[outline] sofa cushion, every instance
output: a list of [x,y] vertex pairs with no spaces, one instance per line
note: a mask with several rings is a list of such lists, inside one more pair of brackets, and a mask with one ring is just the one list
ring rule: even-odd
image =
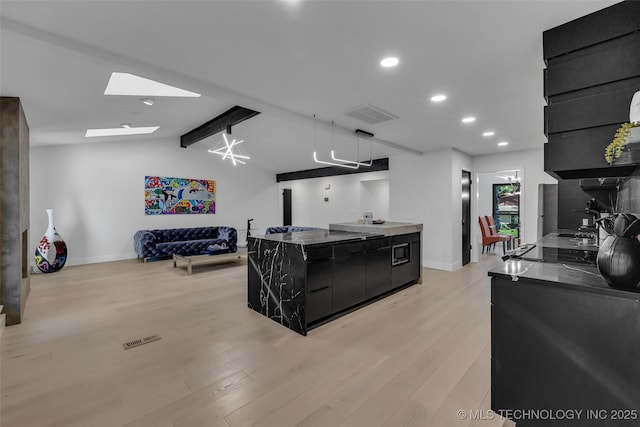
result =
[[204,239],[202,240],[196,240],[159,243],[156,247],[158,256],[177,254],[182,255],[189,255],[206,254],[211,253],[209,247],[216,247],[216,253],[226,253],[230,252],[230,245],[227,240],[215,239]]
[[187,241],[209,239],[214,239],[218,237],[218,227],[195,227],[191,228],[162,229],[150,230],[154,235],[158,242],[166,242]]

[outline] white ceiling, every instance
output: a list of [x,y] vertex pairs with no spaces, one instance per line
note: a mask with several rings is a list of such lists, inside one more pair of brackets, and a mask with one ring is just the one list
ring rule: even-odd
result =
[[[115,139],[155,140],[168,137],[179,143],[179,136],[237,104],[263,113],[233,128],[234,137],[245,139],[244,148],[252,157],[251,163],[278,173],[316,167],[311,158],[314,140],[312,115],[317,114],[319,128],[326,129],[325,122],[336,121],[335,146],[341,157],[355,156],[355,136],[349,132],[359,128],[373,133],[383,142],[374,144],[374,158],[400,152],[385,141],[423,152],[451,146],[472,155],[540,147],[543,142],[542,31],[616,3],[610,1],[201,1],[1,1],[0,95],[21,97],[29,123],[32,145],[106,143]],[[103,96],[111,71],[129,72],[206,95],[199,98],[159,98],[153,107],[142,106],[138,97]],[[86,128],[114,127],[129,122],[137,126],[161,126],[155,135],[84,139]],[[350,108],[369,102],[400,117],[372,126],[344,115]],[[399,67],[382,69],[378,61],[389,54],[400,58]],[[219,134],[187,148],[204,152],[218,141]],[[327,154],[332,141],[329,132],[318,132],[318,143]],[[449,97],[443,104],[430,104],[429,96],[443,92]],[[463,125],[460,121],[465,114],[478,117],[473,125]],[[488,129],[496,130],[496,137],[483,138],[480,133]],[[511,143],[506,149],[495,146],[500,139]]]

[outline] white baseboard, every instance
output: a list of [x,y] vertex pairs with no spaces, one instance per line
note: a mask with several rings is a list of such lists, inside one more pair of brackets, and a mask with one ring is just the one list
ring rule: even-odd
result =
[[454,271],[461,267],[460,266],[456,267],[456,265],[461,263],[456,263],[452,264],[446,263],[439,261],[428,260],[424,260],[423,263],[423,267],[427,268],[431,268],[440,270],[449,271]]
[[[137,255],[129,256],[124,256],[121,254],[112,254],[112,255],[78,258],[71,258],[66,261],[65,266],[74,266],[107,262],[126,260],[133,259],[137,259]],[[41,273],[35,265],[35,263],[31,263],[31,272],[37,274]]]

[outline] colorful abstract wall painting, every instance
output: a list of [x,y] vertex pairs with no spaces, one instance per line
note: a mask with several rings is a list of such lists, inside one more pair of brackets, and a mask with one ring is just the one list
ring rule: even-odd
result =
[[145,215],[197,214],[215,214],[215,181],[211,180],[149,176],[145,176]]

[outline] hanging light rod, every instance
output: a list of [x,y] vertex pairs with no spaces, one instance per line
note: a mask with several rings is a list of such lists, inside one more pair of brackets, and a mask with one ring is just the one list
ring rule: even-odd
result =
[[[335,166],[352,169],[358,169],[360,165],[351,163],[352,164],[338,163],[331,162],[320,160],[318,159],[317,150],[316,122],[316,116],[314,113],[314,143],[313,158],[316,163],[329,165],[331,166]],[[334,126],[334,122],[332,120],[331,125],[331,138],[332,148],[331,152],[333,156],[334,138],[334,134],[333,130]]]
[[[372,151],[373,143],[373,134],[360,129],[356,129],[357,141],[357,148],[356,161],[341,159],[335,156],[335,150],[331,149],[331,158],[335,161],[343,162],[347,164],[368,167],[372,166],[373,162],[373,149]],[[370,157],[368,162],[360,162],[360,136],[361,134],[369,137],[370,147]]]

